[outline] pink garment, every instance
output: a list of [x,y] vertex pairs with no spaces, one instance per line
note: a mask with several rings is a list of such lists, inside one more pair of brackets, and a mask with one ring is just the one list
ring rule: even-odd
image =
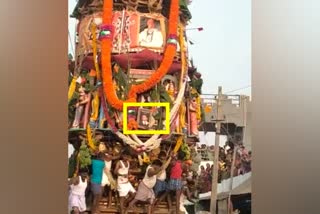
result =
[[196,110],[197,108],[197,104],[195,102],[191,102],[190,105],[190,131],[192,135],[198,135],[198,125],[197,114]]
[[198,135],[197,119],[197,116],[195,112],[191,112],[190,116],[191,128],[190,130],[192,135]]

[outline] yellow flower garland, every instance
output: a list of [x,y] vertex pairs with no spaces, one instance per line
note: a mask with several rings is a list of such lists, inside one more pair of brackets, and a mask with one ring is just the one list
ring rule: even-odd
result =
[[201,99],[199,93],[198,96],[196,99],[197,107],[197,111],[196,109],[197,113],[197,120],[200,121],[201,119]]
[[74,93],[76,86],[76,82],[77,78],[78,77],[74,76],[69,86],[68,95],[68,102],[70,101]]
[[88,143],[89,147],[93,150],[96,150],[96,147],[93,142],[91,129],[89,123],[87,126],[87,135]]
[[183,136],[179,136],[179,138],[177,140],[175,147],[173,151],[175,152],[173,153],[177,153],[183,142]]
[[99,96],[97,91],[95,92],[94,93],[94,97],[92,103],[92,113],[90,119],[90,120],[95,121],[97,120],[99,113],[99,106],[100,102],[98,101],[100,101]]
[[92,27],[91,32],[93,36],[93,41],[92,45],[93,51],[93,57],[96,73],[97,71],[97,79],[100,80],[101,78],[99,66],[97,58],[97,44],[96,31],[96,27],[95,23],[92,23]]
[[[116,92],[113,90],[114,88],[112,80],[111,57],[112,43],[112,37],[110,36],[102,39],[101,43],[102,65],[102,69],[103,83],[104,89],[108,103],[117,110],[122,111],[123,105],[124,102],[136,102],[137,95],[146,91],[150,89],[156,85],[165,75],[172,64],[174,58],[176,53],[176,45],[172,43],[168,43],[164,55],[163,60],[159,67],[151,76],[151,77],[144,82],[138,85],[133,85],[130,90],[128,94],[128,99],[124,101],[118,98]],[[169,19],[169,32],[168,30],[169,37],[175,35],[178,24],[179,10],[179,0],[171,0]],[[113,1],[108,0],[104,0],[103,13],[103,20],[104,26],[112,26],[112,15]]]

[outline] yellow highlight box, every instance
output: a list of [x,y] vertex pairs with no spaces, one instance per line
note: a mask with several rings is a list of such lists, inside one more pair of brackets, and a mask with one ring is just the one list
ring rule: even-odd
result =
[[[123,134],[138,134],[142,135],[153,134],[170,134],[170,103],[155,103],[157,102],[149,103],[135,103],[137,102],[132,103],[128,102],[123,104]],[[127,129],[128,121],[128,107],[164,107],[165,109],[166,120],[165,121],[165,130],[129,130]]]

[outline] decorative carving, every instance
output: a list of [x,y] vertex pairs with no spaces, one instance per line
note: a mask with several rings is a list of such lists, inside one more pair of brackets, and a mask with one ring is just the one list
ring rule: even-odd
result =
[[161,82],[163,86],[164,85],[165,86],[167,82],[171,81],[175,84],[173,85],[178,85],[178,81],[176,77],[171,75],[165,75]]
[[137,79],[142,79],[142,80],[146,79],[150,77],[154,71],[155,70],[151,70],[137,69],[130,69],[129,72],[130,78]]
[[160,12],[162,10],[162,6],[163,0],[122,0],[122,1],[126,6],[127,10],[136,11],[139,6],[147,6],[150,12]]
[[156,12],[160,12],[162,9],[162,4],[163,0],[149,0],[148,3],[148,7],[150,12],[152,13]]

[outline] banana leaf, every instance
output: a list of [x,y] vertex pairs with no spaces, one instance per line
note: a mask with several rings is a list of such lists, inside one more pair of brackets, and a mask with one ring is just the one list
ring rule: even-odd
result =
[[90,166],[91,164],[91,156],[89,148],[84,144],[82,145],[81,146],[79,152],[80,156],[79,158],[80,168],[86,168]]
[[190,86],[191,86],[197,90],[200,95],[201,93],[203,82],[203,80],[201,79],[194,79],[190,82]]
[[76,159],[77,155],[77,151],[74,151],[72,155],[70,157],[68,163],[68,178],[72,178],[76,169],[77,160]]
[[180,3],[180,10],[183,14],[184,17],[187,21],[191,19],[192,17],[192,16],[188,8],[188,2],[185,0],[180,0],[179,5]]

